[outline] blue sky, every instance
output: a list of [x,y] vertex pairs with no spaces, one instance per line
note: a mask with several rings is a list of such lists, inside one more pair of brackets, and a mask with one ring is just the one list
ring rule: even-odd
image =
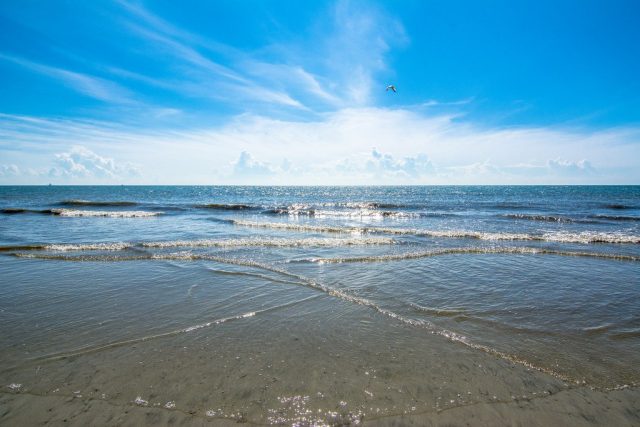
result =
[[[640,3],[633,1],[336,1],[94,1],[19,1],[0,2],[0,184],[121,184],[640,184],[640,30]],[[384,91],[388,83],[397,86],[398,93]]]

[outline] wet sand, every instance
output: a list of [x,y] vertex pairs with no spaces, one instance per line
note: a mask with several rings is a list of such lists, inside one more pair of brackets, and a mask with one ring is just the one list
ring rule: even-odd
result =
[[[67,356],[33,360],[29,363],[0,373],[4,385],[0,399],[0,425],[228,425],[242,423],[261,425],[492,425],[638,425],[640,421],[640,390],[633,388],[617,390],[594,390],[479,351],[390,319],[367,308],[323,296],[275,311],[181,334]],[[344,327],[358,323],[358,328]]]
[[[640,391],[636,389],[617,390],[608,392],[593,391],[587,388],[576,388],[533,399],[519,399],[509,402],[499,402],[481,403],[416,414],[396,415],[380,418],[362,419],[361,425],[382,426],[511,426],[516,425],[539,426],[636,426],[640,424]],[[244,420],[234,420],[209,417],[204,413],[192,413],[164,408],[114,404],[106,400],[68,396],[41,396],[22,393],[17,394],[3,392],[0,396],[0,424],[5,425],[27,426],[34,425],[79,425],[131,426],[146,425],[200,426],[204,425],[229,426],[244,422]],[[250,426],[257,423],[246,421]]]

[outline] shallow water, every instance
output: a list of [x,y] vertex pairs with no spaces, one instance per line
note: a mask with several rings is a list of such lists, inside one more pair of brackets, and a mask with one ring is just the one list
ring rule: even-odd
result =
[[154,406],[215,417],[271,423],[342,423],[480,402],[508,400],[583,384],[603,390],[640,383],[640,187],[52,187],[0,187],[0,366],[0,381],[11,389],[38,394],[92,395],[112,402]]

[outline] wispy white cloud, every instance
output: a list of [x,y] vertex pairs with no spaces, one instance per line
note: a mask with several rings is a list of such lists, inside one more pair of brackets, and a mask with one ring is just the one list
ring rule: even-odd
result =
[[301,65],[294,65],[279,63],[272,63],[251,59],[253,60],[244,60],[241,64],[248,74],[272,87],[280,87],[288,89],[300,94],[306,98],[311,97],[315,100],[327,105],[335,107],[342,105],[343,101],[336,93],[340,93],[340,89],[336,87],[333,91],[329,90],[330,82],[325,78],[314,74],[307,70]]
[[366,7],[351,1],[339,1],[332,12],[333,24],[331,35],[325,40],[325,67],[340,78],[340,90],[345,93],[352,106],[358,106],[369,105],[372,100],[372,92],[375,87],[380,87],[381,83],[376,81],[376,76],[382,71],[387,71],[388,67],[385,57],[392,46],[400,46],[408,43],[408,37],[401,23],[383,10],[378,9],[373,6]]
[[126,104],[130,104],[134,102],[129,91],[120,85],[112,81],[106,79],[43,64],[19,57],[0,53],[0,59],[17,64],[27,69],[45,76],[58,80],[68,87],[83,95],[102,101],[110,103]]
[[455,101],[440,101],[432,99],[424,102],[419,106],[423,107],[443,107],[460,106],[469,104],[473,102],[475,98],[472,97],[467,98]]
[[[0,52],[0,58],[57,81],[79,93],[111,105],[129,108],[108,110],[101,106],[103,114],[110,111],[115,119],[146,121],[151,125],[156,111],[180,110],[201,117],[207,106],[229,106],[233,112],[243,111],[274,117],[314,117],[320,114],[350,107],[361,107],[375,104],[374,91],[384,86],[380,76],[392,74],[386,58],[391,47],[404,45],[408,39],[400,22],[376,6],[340,1],[330,6],[300,34],[293,37],[271,39],[269,44],[249,51],[237,48],[186,30],[156,14],[140,3],[122,0],[116,3],[120,14],[117,23],[127,31],[126,42],[112,47],[126,58],[128,54],[147,55],[154,65],[141,67],[141,61],[115,64],[102,63],[56,47],[58,54],[64,56],[66,61],[82,67],[62,68],[40,58],[28,58]],[[186,99],[204,102],[187,104]],[[166,92],[158,98],[158,90]]]
[[146,44],[146,51],[153,55],[160,51],[168,58],[167,67],[176,71],[182,78],[173,82],[168,86],[155,77],[129,70],[113,68],[115,74],[176,92],[183,96],[208,98],[217,102],[233,104],[254,113],[269,114],[267,106],[278,106],[304,112],[325,112],[340,108],[371,105],[374,100],[373,92],[385,84],[379,80],[381,73],[391,73],[385,58],[391,47],[406,44],[408,38],[400,22],[392,18],[388,13],[371,5],[354,4],[348,1],[339,1],[304,32],[294,39],[275,41],[259,49],[248,52],[189,32],[156,15],[138,3],[119,1],[120,6],[130,15],[121,22],[133,34]]
[[[252,78],[243,70],[234,68],[233,64],[224,65],[207,54],[203,46],[223,46],[222,51],[239,53],[232,48],[212,41],[205,41],[201,38],[179,28],[156,16],[141,6],[125,2],[119,2],[131,13],[143,21],[135,24],[126,21],[125,26],[136,35],[147,41],[151,51],[160,50],[174,59],[173,67],[177,67],[184,76],[182,83],[171,87],[182,94],[191,96],[209,98],[222,102],[237,103],[249,100],[301,109],[307,109],[302,103],[283,90],[279,90],[261,83],[258,79]],[[126,70],[130,77],[153,84],[157,79]],[[114,70],[121,74],[123,70]],[[228,63],[230,58],[224,58]]]

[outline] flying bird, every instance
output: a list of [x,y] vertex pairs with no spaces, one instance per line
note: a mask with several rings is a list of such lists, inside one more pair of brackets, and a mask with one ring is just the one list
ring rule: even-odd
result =
[[389,85],[386,87],[386,91],[392,90],[395,93],[397,93],[396,87],[393,85]]

